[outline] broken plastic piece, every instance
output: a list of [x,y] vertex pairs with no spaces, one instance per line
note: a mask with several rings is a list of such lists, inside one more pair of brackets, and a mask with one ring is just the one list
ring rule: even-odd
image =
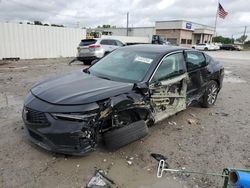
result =
[[153,153],[149,154],[155,159],[158,161],[162,161],[161,160],[165,161],[164,167],[165,165],[167,169],[168,167],[169,169],[169,164],[167,163],[167,159],[169,159],[161,154]]
[[109,178],[105,175],[99,170],[97,170],[95,174],[90,180],[87,185],[86,188],[111,188],[111,184],[115,184],[114,181]]

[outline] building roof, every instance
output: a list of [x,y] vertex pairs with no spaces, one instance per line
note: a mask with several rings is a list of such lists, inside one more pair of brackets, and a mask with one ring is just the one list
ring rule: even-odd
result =
[[157,23],[162,22],[187,22],[199,25],[208,27],[212,27],[213,29],[213,26],[202,24],[195,22],[182,19],[184,20],[179,19],[181,20],[176,19],[178,20],[171,20],[163,21],[165,20],[161,21],[155,21],[156,23],[159,22]]

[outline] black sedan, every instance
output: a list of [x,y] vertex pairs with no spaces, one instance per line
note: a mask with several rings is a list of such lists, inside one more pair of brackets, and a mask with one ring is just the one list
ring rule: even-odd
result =
[[178,47],[172,47],[161,45],[135,45],[118,49],[98,61],[89,68],[63,76],[59,76],[42,82],[33,87],[28,94],[25,100],[22,117],[26,126],[29,137],[31,141],[45,149],[59,153],[81,155],[94,149],[100,142],[104,142],[108,149],[116,149],[140,138],[147,134],[149,126],[187,108],[190,105],[198,102],[204,107],[211,107],[216,102],[217,96],[222,86],[222,82],[224,74],[224,69],[219,63],[205,53],[191,49],[186,49]]
[[243,48],[237,45],[229,44],[224,44],[219,48],[222,50],[234,50],[239,51]]

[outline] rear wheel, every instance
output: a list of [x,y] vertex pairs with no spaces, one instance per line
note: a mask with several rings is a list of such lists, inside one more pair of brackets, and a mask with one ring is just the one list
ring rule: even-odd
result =
[[209,49],[206,47],[203,49],[206,51]]
[[206,108],[210,107],[214,105],[216,101],[219,89],[217,82],[212,80],[212,82],[211,80],[207,86],[206,91],[203,97],[201,104],[201,106]]
[[91,65],[91,62],[94,60],[84,60],[83,63],[85,65]]

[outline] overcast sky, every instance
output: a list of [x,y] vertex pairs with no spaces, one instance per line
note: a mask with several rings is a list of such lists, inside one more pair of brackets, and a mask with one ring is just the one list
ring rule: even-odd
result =
[[[130,26],[154,26],[155,21],[171,20],[176,19],[183,19],[214,26],[218,0],[39,0],[0,0],[0,21],[18,22],[20,21],[24,22],[38,20],[44,23],[55,24],[62,24],[70,27],[74,27],[78,21],[81,27],[95,27],[104,24],[109,24],[121,27],[126,27],[126,12],[130,13]],[[233,35],[237,37],[242,34],[244,30],[244,26],[248,26],[248,36],[250,36],[250,0],[219,0],[224,9],[229,13],[225,20],[218,18],[217,31],[218,35],[222,35],[229,36]]]

